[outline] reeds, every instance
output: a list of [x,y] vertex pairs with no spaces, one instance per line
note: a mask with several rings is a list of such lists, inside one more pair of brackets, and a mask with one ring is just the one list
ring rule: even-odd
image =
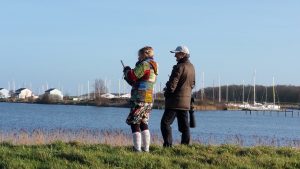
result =
[[[88,129],[58,129],[48,130],[42,129],[26,130],[22,129],[20,130],[0,131],[0,142],[7,142],[11,143],[15,145],[33,145],[50,144],[59,141],[66,142],[76,142],[84,144],[105,144],[113,146],[127,146],[132,145],[132,139],[130,131],[117,129],[106,130]],[[275,137],[259,136],[250,136],[236,135],[218,136],[214,134],[203,135],[202,136],[194,137],[192,143],[197,144],[213,145],[228,144],[243,146],[266,146],[281,147],[285,146],[290,147],[300,148],[300,139],[279,138]],[[151,136],[151,143],[157,145],[162,145],[163,141],[161,135],[158,131],[152,131]],[[179,136],[174,142],[176,144],[180,143]]]
[[[77,142],[85,144],[105,144],[115,146],[126,146],[132,144],[130,132],[125,131],[121,130],[102,130],[80,129],[75,130],[71,129],[57,129],[51,130],[35,129],[31,131],[22,129],[20,130],[0,131],[0,142],[9,142],[16,145],[31,145],[50,144],[58,141],[67,142]],[[161,144],[161,140],[157,134],[153,133],[152,136],[152,144]]]

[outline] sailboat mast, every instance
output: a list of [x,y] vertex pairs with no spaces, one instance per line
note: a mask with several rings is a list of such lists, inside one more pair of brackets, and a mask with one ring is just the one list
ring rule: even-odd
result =
[[120,98],[121,95],[121,80],[119,78],[118,83],[118,94]]
[[276,104],[275,101],[276,103],[275,94],[275,78],[273,76],[273,102],[274,106]]
[[253,93],[254,99],[253,97],[254,101],[254,105],[256,102],[256,71],[255,69],[254,75],[253,79],[254,77],[254,95]]
[[214,92],[215,88],[214,81],[213,82],[213,103],[215,99],[215,90]]
[[229,98],[229,86],[227,82],[226,91],[226,102],[227,104],[229,100],[228,96]]
[[242,103],[244,103],[245,93],[245,81],[243,79],[243,92],[242,99]]
[[221,88],[220,75],[219,78],[219,104],[221,101]]
[[87,85],[88,99],[89,101],[90,97],[90,83],[88,79]]
[[268,87],[266,85],[266,98],[265,103],[268,103]]
[[10,82],[8,80],[8,90],[10,93],[11,88],[10,90]]
[[205,78],[205,74],[203,71],[202,76],[202,84],[201,97],[202,102],[204,100],[205,86],[205,80],[204,82]]

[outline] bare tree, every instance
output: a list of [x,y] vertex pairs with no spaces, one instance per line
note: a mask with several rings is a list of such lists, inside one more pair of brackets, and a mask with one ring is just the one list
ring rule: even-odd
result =
[[101,79],[96,79],[94,85],[95,89],[94,91],[94,95],[96,100],[100,100],[102,94],[106,93],[108,91],[106,86],[105,85],[104,81]]

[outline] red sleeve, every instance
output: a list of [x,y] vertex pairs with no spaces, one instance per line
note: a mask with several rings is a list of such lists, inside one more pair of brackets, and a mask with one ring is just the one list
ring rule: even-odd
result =
[[129,71],[127,71],[126,76],[128,80],[136,82],[138,80],[135,74],[134,75],[134,71],[132,69]]

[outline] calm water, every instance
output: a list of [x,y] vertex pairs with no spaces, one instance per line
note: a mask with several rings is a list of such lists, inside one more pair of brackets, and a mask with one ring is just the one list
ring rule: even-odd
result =
[[[47,105],[10,103],[0,103],[0,131],[5,131],[25,129],[26,130],[43,129],[47,130],[58,129],[70,129],[74,130],[85,129],[97,130],[110,129],[122,130],[130,132],[129,126],[125,122],[129,109],[125,108],[109,108],[86,106]],[[191,130],[193,137],[204,142],[208,142],[223,143],[233,138],[237,137],[244,140],[245,144],[251,144],[255,139],[259,138],[283,140],[300,140],[300,118],[297,111],[293,116],[288,112],[286,117],[284,113],[266,113],[260,112],[249,114],[239,111],[201,111],[195,113],[197,121],[197,128]],[[150,124],[150,129],[160,135],[160,121],[163,111],[161,110],[153,110],[151,115]],[[177,122],[175,121],[173,125],[174,137],[180,138],[177,130]]]

